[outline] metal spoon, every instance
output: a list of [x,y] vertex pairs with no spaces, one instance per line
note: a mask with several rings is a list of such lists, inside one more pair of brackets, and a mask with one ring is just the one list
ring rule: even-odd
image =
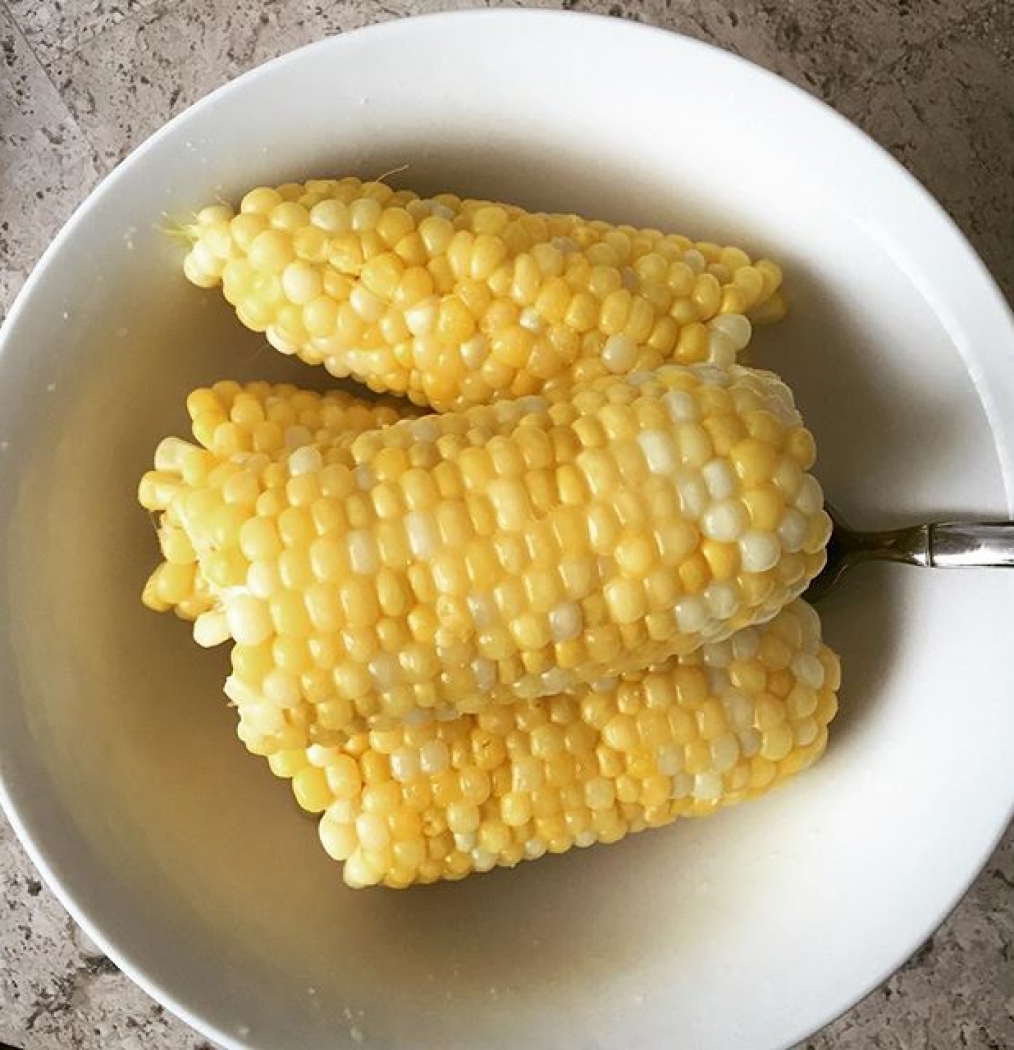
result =
[[827,547],[827,564],[805,591],[805,598],[812,602],[821,600],[830,593],[846,570],[861,561],[886,560],[933,568],[989,567],[1014,567],[1014,521],[926,523],[888,531],[862,532],[849,528],[830,504],[824,505],[833,523],[833,531]]

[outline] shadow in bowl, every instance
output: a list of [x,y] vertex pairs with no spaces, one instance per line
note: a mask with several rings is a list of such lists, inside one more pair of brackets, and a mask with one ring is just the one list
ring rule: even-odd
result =
[[[931,515],[921,508],[911,511],[899,506],[895,494],[902,486],[933,489],[939,461],[968,420],[966,406],[919,389],[918,371],[908,381],[913,394],[899,402],[895,376],[899,367],[887,336],[869,353],[872,334],[862,312],[802,259],[787,259],[786,266],[792,310],[783,323],[757,329],[753,349],[753,363],[779,372],[792,389],[804,419],[816,438],[818,453],[817,472],[827,497],[850,525],[888,528]],[[850,571],[819,606],[826,642],[841,655],[843,670],[840,710],[831,735],[831,748],[846,741],[881,697],[888,695],[894,655],[904,618],[898,595],[898,573],[921,571],[907,566],[865,565]]]

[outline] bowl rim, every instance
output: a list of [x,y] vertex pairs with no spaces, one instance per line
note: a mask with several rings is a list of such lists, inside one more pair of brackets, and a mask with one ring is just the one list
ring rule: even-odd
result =
[[[364,36],[375,38],[413,33],[420,23],[526,22],[533,33],[545,24],[578,23],[588,29],[639,38],[664,38],[674,49],[685,48],[734,67],[781,94],[786,102],[835,130],[883,185],[893,184],[908,203],[894,217],[906,239],[916,233],[926,242],[943,240],[952,266],[956,255],[978,297],[975,309],[988,315],[980,327],[1005,332],[1014,358],[1014,313],[996,281],[960,227],[920,180],[875,140],[831,106],[780,75],[715,44],[663,27],[583,11],[524,8],[469,8],[389,18],[315,40],[259,64],[219,85],[164,123],[106,173],[75,208],[37,260],[0,326],[0,370],[4,360],[3,351],[51,264],[97,200],[115,191],[141,157],[197,114],[243,88],[250,81],[304,60],[310,52],[356,47]],[[199,1033],[228,1050],[250,1050],[240,1034],[222,1029],[185,1004],[147,972],[146,964],[108,938],[92,920],[70,876],[57,870],[14,802],[0,748],[0,805],[21,845],[55,897],[90,939],[143,991]],[[894,974],[953,913],[988,862],[1014,816],[1014,792],[1005,816],[966,882],[926,920],[920,936],[869,977],[864,986],[821,1022],[820,1028],[801,1028],[784,1047],[792,1047],[842,1016]],[[997,376],[983,377],[968,368],[992,433],[998,457],[1008,515],[1014,519],[1014,414],[1001,413],[992,389]],[[939,283],[912,262],[911,253],[898,245],[898,231],[877,227],[878,242],[892,254],[906,258],[905,271],[930,302],[943,309],[958,296],[942,296]],[[954,307],[938,315],[967,366],[961,345],[970,341]],[[1007,403],[1014,407],[1014,373],[1006,384]],[[968,304],[962,303],[963,319],[969,316]]]

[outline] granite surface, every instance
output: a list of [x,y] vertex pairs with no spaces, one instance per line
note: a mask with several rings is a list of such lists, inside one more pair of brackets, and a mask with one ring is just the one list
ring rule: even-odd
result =
[[[6,309],[42,249],[91,186],[149,133],[208,90],[257,63],[323,35],[418,11],[463,5],[416,0],[267,0],[253,5],[199,0],[0,0],[0,313]],[[1014,2],[1002,0],[563,0],[562,6],[644,21],[716,42],[785,76],[835,106],[885,145],[934,192],[968,234],[1010,298],[1014,293]],[[0,817],[0,1040],[23,1050],[197,1050],[211,1045],[146,997],[80,933],[38,877],[10,830]],[[903,969],[853,1010],[804,1044],[807,1050],[999,1050],[1014,1046],[1014,833],[1010,832],[955,913]]]

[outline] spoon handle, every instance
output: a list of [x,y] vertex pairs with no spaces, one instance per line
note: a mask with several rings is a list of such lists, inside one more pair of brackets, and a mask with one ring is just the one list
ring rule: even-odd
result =
[[1014,567],[1014,522],[959,522],[930,524],[927,528],[926,565],[943,568],[974,567]]

